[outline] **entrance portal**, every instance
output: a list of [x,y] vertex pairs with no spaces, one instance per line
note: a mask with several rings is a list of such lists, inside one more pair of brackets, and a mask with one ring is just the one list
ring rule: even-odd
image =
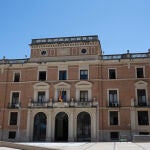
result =
[[40,112],[36,114],[34,118],[34,122],[33,137],[33,141],[45,141],[46,139],[46,129],[47,119],[46,115],[42,112]]
[[68,141],[68,115],[66,113],[62,112],[61,112],[57,114],[55,120],[55,141]]
[[89,114],[85,112],[82,112],[78,114],[77,119],[77,140],[80,141],[91,141],[91,118]]

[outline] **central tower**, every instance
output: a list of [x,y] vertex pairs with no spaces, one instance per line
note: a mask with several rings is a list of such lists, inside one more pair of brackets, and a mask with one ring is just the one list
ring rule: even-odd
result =
[[54,61],[55,59],[64,60],[70,60],[83,59],[81,60],[90,59],[94,59],[98,58],[99,55],[101,55],[102,51],[101,49],[100,42],[97,35],[93,35],[91,36],[82,36],[70,37],[52,38],[37,39],[33,39],[31,45],[30,43],[31,49],[31,61],[44,60],[50,60]]

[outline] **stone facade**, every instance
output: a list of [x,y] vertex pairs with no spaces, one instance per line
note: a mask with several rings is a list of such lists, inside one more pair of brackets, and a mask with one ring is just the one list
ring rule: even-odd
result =
[[78,37],[70,37],[39,39],[33,39],[30,45],[31,50],[31,54],[30,58],[15,60],[4,59],[0,60],[0,135],[1,140],[12,141],[117,141],[123,139],[130,140],[130,142],[135,135],[146,135],[150,133],[150,111],[149,107],[150,87],[150,52],[144,53],[130,53],[114,55],[102,55],[102,52],[100,42],[97,36],[82,36]]

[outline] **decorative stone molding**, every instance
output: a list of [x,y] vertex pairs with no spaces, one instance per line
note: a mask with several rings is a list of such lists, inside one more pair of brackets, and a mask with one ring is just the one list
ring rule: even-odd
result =
[[146,88],[148,84],[147,82],[140,80],[142,81],[139,81],[134,84],[136,88],[141,89]]
[[69,84],[64,82],[60,82],[60,83],[54,85],[55,90],[55,94],[54,99],[56,102],[58,98],[58,91],[62,90],[63,92],[63,90],[66,91],[66,95],[67,93],[66,98],[68,102],[70,99],[70,89],[71,85]]

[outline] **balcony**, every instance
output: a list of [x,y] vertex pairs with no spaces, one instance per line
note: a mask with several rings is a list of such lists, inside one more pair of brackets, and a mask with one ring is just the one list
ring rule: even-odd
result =
[[110,102],[108,103],[108,107],[119,107],[119,105],[120,107],[119,102],[115,101],[117,102]]
[[21,103],[8,103],[8,108],[11,109],[17,109],[21,107]]
[[92,107],[92,101],[76,101],[74,104],[75,107]]
[[139,100],[139,102],[135,102],[134,106],[137,107],[148,107],[149,106],[147,102],[145,101],[146,102],[142,101],[140,102]]
[[50,107],[51,103],[50,104],[50,100],[43,101],[39,101],[35,100],[37,101],[31,100],[29,104],[27,105],[30,107],[35,108],[39,108],[43,107],[41,108],[46,107]]
[[31,108],[49,108],[47,107],[52,108],[57,108],[72,107],[82,108],[89,107],[97,107],[98,105],[98,101],[93,100],[87,101],[80,101],[76,100],[64,101],[61,102],[57,100],[58,101],[52,100],[51,100],[40,102],[31,100],[29,104],[27,105]]

